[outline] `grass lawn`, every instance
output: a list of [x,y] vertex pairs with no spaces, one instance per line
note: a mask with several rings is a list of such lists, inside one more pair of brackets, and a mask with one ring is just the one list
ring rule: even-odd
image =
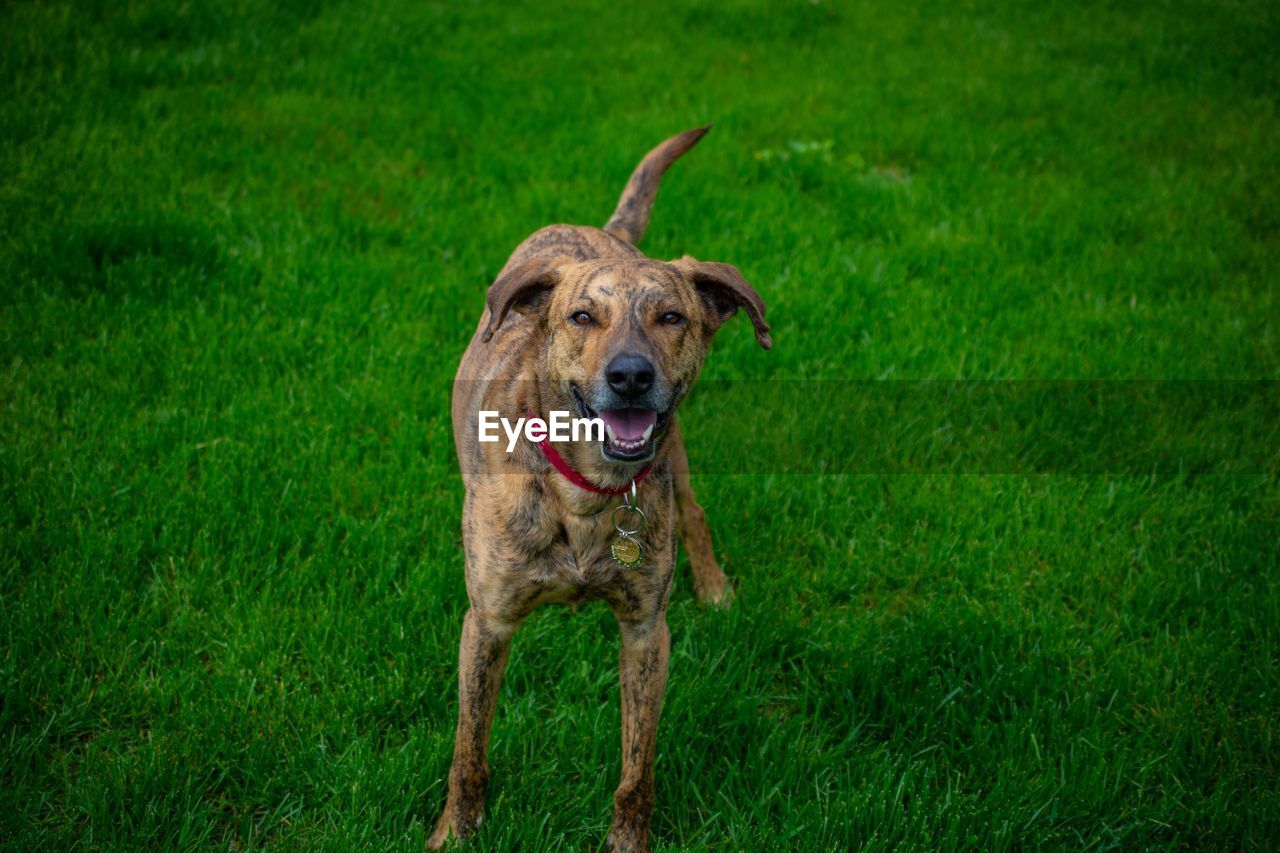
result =
[[[456,646],[465,602],[459,524],[462,497],[447,414],[451,380],[494,275],[523,236],[552,221],[602,225],[638,157],[667,135],[711,121],[716,129],[667,176],[644,248],[653,257],[695,256],[738,264],[769,302],[776,349],[760,352],[741,317],[723,330],[703,376],[710,381],[895,380],[1280,380],[1280,7],[1273,3],[860,3],[508,4],[501,3],[11,3],[0,8],[0,641],[0,842],[13,849],[191,847],[420,848],[442,805],[454,725]],[[709,388],[685,418],[698,488],[738,599],[728,613],[698,608],[683,570],[673,596],[671,677],[659,738],[655,848],[1274,848],[1280,839],[1280,464],[1267,424],[1208,421],[1189,446],[1262,430],[1264,463],[1229,470],[1039,469],[780,471],[781,445],[717,469],[704,448],[732,454]],[[615,625],[606,608],[541,610],[517,635],[493,735],[489,811],[475,849],[598,848],[607,829],[620,758]],[[772,406],[766,392],[736,424],[822,418],[825,406]]]

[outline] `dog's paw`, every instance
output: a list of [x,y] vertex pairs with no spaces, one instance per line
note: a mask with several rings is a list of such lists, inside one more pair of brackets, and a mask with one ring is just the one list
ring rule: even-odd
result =
[[635,828],[615,823],[606,840],[606,847],[615,853],[649,853],[648,832],[638,832]]
[[441,850],[451,839],[460,840],[453,832],[448,819],[448,815],[446,814],[441,816],[434,830],[427,839],[425,845],[427,850]]
[[456,820],[454,808],[447,807],[426,842],[426,850],[440,850],[452,841],[455,845],[463,841],[480,825],[483,815],[478,809],[469,820],[463,821]]
[[700,605],[713,607],[726,610],[731,607],[734,599],[734,588],[732,582],[720,571],[717,576],[705,578],[702,583],[695,584],[695,594]]

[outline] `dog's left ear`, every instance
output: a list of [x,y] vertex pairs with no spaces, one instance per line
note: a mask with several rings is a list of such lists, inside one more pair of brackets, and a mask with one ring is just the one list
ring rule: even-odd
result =
[[771,348],[770,328],[765,319],[765,305],[761,297],[734,265],[723,263],[698,261],[688,256],[672,263],[694,286],[706,307],[711,331],[715,330],[736,313],[739,307],[743,308],[753,324],[756,339],[760,346],[767,350]]
[[489,321],[481,341],[488,342],[500,326],[510,310],[526,313],[545,306],[551,291],[560,279],[559,269],[561,258],[536,257],[525,261],[502,273],[488,290],[486,300],[489,311]]

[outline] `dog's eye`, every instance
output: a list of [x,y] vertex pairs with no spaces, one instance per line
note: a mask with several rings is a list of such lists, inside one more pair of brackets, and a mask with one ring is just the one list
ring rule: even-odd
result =
[[579,311],[574,313],[569,317],[570,321],[580,326],[587,326],[593,324],[593,319],[590,314],[584,311]]
[[660,322],[665,325],[677,325],[683,322],[685,318],[679,313],[674,311],[670,311],[663,314],[660,318]]

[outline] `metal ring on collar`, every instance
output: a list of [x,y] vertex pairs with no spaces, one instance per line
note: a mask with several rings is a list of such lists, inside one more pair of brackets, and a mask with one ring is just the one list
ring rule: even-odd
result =
[[[621,535],[626,536],[630,536],[640,532],[644,527],[647,522],[647,518],[642,510],[636,506],[624,503],[614,509],[611,518],[612,523],[616,531]],[[618,512],[626,510],[639,516],[639,524],[633,529],[625,529],[618,523]]]

